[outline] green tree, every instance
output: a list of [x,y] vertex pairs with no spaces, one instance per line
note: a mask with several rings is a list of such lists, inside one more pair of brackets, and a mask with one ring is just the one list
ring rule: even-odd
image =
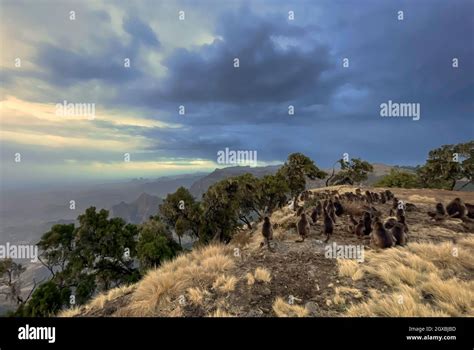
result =
[[455,188],[457,181],[465,179],[467,181],[463,187],[473,183],[474,171],[474,141],[468,141],[470,142],[453,145],[444,145],[436,149],[430,151],[426,163],[417,172],[423,187],[428,188],[439,188],[451,190]]
[[278,173],[274,175],[267,175],[260,179],[258,185],[258,189],[256,192],[256,207],[262,212],[266,212],[270,213],[277,209],[282,207],[287,201],[287,194],[290,192],[288,184],[284,177],[281,173]]
[[155,219],[152,219],[140,226],[139,231],[139,238],[137,248],[137,254],[140,265],[140,269],[144,271],[150,268],[158,266],[164,261],[171,259],[177,255],[181,248],[172,238],[171,235],[165,224]]
[[391,169],[389,174],[381,178],[374,186],[377,187],[384,187],[407,188],[420,188],[420,182],[418,177],[416,173],[411,173],[403,171],[396,169]]
[[203,210],[201,228],[202,236],[200,237],[202,242],[207,242],[211,240],[217,240],[225,243],[229,242],[235,230],[241,226],[241,220],[239,219],[240,205],[239,201],[240,195],[238,194],[239,186],[238,182],[232,179],[224,179],[215,184],[210,187],[203,196]]
[[368,173],[373,172],[373,167],[370,163],[359,158],[353,158],[348,162],[343,159],[338,160],[337,162],[340,166],[340,171],[335,174],[334,167],[332,174],[326,181],[326,186],[333,185],[337,185],[346,184],[353,185],[359,183],[368,179]]
[[160,216],[164,222],[166,224],[175,230],[179,240],[179,244],[181,247],[181,238],[187,233],[195,237],[199,237],[200,215],[200,209],[199,205],[189,191],[183,187],[179,187],[176,192],[167,195],[167,196],[159,208],[159,212]]
[[51,280],[40,285],[33,293],[29,302],[20,306],[14,313],[10,314],[11,316],[22,317],[47,317],[54,316],[65,305],[69,302],[71,291],[67,288],[59,288],[55,282]]
[[277,173],[278,176],[282,176],[288,184],[290,195],[296,201],[299,194],[305,190],[306,182],[306,178],[313,180],[317,178],[322,179],[328,175],[325,172],[319,169],[311,159],[300,153],[294,153],[289,155],[287,162],[281,167]]
[[21,274],[25,272],[26,269],[22,265],[15,262],[9,258],[0,261],[0,295],[4,295],[6,300],[13,303],[22,303],[21,290],[22,284],[21,278]]

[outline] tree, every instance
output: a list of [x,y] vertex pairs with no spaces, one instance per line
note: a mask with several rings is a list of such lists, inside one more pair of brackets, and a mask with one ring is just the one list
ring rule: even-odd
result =
[[389,174],[381,178],[374,186],[377,187],[385,187],[408,188],[420,188],[420,182],[418,177],[416,173],[411,173],[403,171],[396,169],[391,169]]
[[68,303],[71,292],[68,288],[60,288],[51,280],[40,285],[33,293],[29,302],[20,306],[11,316],[22,317],[49,317],[55,315],[62,307]]
[[334,175],[334,167],[332,175],[328,178],[326,182],[326,186],[331,185],[340,185],[345,184],[354,185],[355,183],[359,183],[368,179],[368,173],[373,171],[373,167],[370,163],[359,158],[353,158],[348,162],[343,159],[338,160],[337,162],[340,166],[340,171]]
[[22,265],[15,262],[11,258],[0,261],[0,295],[4,295],[5,299],[13,303],[22,303],[21,292],[21,275],[26,269]]
[[134,263],[133,259],[136,255],[136,238],[138,234],[137,226],[132,224],[127,224],[122,218],[116,218],[108,219],[108,210],[102,209],[97,213],[95,207],[89,207],[86,212],[78,217],[79,223],[80,224],[76,231],[75,244],[75,250],[68,266],[71,282],[77,284],[79,281],[78,277],[85,273],[94,275],[97,288],[100,290],[107,290],[113,287],[137,281],[139,278],[138,270],[134,267]]
[[203,196],[203,210],[201,228],[202,234],[200,238],[202,242],[207,242],[211,240],[217,240],[225,243],[229,242],[235,230],[241,226],[239,218],[239,196],[238,192],[239,186],[237,181],[230,179],[226,179],[218,182],[210,187]]
[[290,192],[289,187],[284,177],[281,173],[278,173],[274,175],[267,175],[259,180],[258,189],[256,197],[256,206],[261,212],[265,212],[272,213],[275,209],[280,208],[286,203],[287,199],[287,194]]
[[65,281],[65,270],[74,252],[75,227],[74,224],[56,224],[46,233],[42,236],[39,243],[37,244],[41,253],[39,257],[40,262],[49,270],[53,278],[57,281],[60,286],[64,285]]
[[176,192],[167,195],[167,196],[159,208],[160,216],[164,222],[166,224],[175,230],[179,240],[179,244],[181,247],[181,239],[184,234],[189,233],[195,237],[199,237],[200,213],[199,205],[189,191],[183,187],[179,187]]
[[289,155],[287,162],[278,170],[277,175],[283,177],[286,181],[288,185],[290,194],[296,202],[298,194],[305,190],[306,184],[306,178],[313,180],[317,178],[322,179],[328,175],[326,173],[318,168],[311,159],[300,153],[294,153]]
[[444,145],[436,149],[430,151],[425,165],[419,168],[418,175],[424,188],[439,188],[451,190],[455,188],[457,181],[465,179],[467,182],[462,186],[464,187],[474,182],[474,141],[468,141],[470,142],[453,145]]
[[171,259],[177,255],[181,248],[172,238],[171,235],[165,224],[156,219],[152,219],[140,226],[139,231],[139,238],[137,246],[137,254],[140,265],[140,269],[144,271],[150,268],[158,266],[164,261]]

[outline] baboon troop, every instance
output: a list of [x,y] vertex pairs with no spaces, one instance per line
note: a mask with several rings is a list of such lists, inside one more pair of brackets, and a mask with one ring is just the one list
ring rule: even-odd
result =
[[[321,232],[325,237],[324,243],[329,241],[335,232],[348,232],[378,248],[383,249],[406,245],[409,239],[409,228],[407,224],[407,213],[420,211],[414,204],[401,201],[389,190],[374,192],[358,188],[353,192],[340,193],[336,190],[328,190],[314,193],[310,191],[304,191],[297,198],[305,203],[301,207],[296,200],[291,207],[298,218],[296,225],[296,231],[301,238],[295,242],[303,242],[311,233],[312,227],[321,228]],[[446,218],[459,218],[465,220],[474,219],[474,205],[464,202],[459,198],[455,198],[445,206],[442,202],[436,204],[434,211],[429,211],[428,215],[436,221],[440,221]],[[265,216],[262,230],[262,234],[265,240],[262,245],[266,244],[271,251],[270,241],[273,235],[272,225],[269,218]],[[347,225],[345,230],[337,231],[336,228],[344,224],[345,219]],[[389,216],[384,216],[385,210],[388,210]],[[387,205],[382,209],[376,205]]]
[[465,203],[458,197],[451,201],[444,207],[443,203],[440,202],[435,205],[435,211],[428,211],[429,216],[436,221],[440,221],[444,220],[448,218],[458,218],[464,221],[469,221],[474,218],[474,205],[467,203]]

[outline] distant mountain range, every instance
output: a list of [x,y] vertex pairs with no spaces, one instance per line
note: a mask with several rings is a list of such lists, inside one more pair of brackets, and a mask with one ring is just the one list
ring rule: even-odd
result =
[[150,216],[156,215],[158,212],[158,207],[163,201],[162,199],[156,196],[150,195],[146,193],[142,193],[137,199],[130,203],[127,203],[123,201],[116,205],[112,206],[111,211],[111,217],[119,217],[123,219],[127,222],[135,224],[139,224],[144,222],[148,220]]
[[200,200],[202,196],[207,190],[211,186],[221,180],[231,177],[242,175],[248,173],[260,178],[267,175],[275,174],[282,165],[276,165],[274,166],[258,167],[242,166],[238,166],[219,169],[216,169],[211,173],[195,181],[189,189],[192,195],[198,200]]

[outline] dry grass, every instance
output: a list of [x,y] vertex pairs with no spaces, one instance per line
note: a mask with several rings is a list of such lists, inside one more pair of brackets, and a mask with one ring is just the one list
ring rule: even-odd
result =
[[70,309],[62,310],[58,315],[58,317],[73,317],[79,315],[81,312],[82,311],[80,307],[75,307]]
[[[211,285],[220,275],[234,267],[233,255],[233,251],[231,247],[219,245],[211,245],[196,250],[190,253],[182,255],[177,258],[162,265],[161,267],[151,271],[139,282],[129,304],[121,311],[121,316],[152,316],[169,315],[170,311],[176,309],[173,304],[174,300],[185,291],[198,286]],[[230,288],[230,284],[222,288]],[[200,299],[195,292],[194,296]]]
[[209,294],[207,291],[202,289],[198,287],[191,287],[193,288],[188,288],[187,293],[188,298],[191,302],[192,303],[196,305],[202,305],[204,300],[205,296]]
[[[361,267],[364,273],[378,278],[391,288],[391,292],[383,295],[373,291],[370,299],[362,303],[351,306],[347,312],[347,316],[421,316],[474,316],[474,300],[473,281],[462,281],[461,276],[471,276],[474,265],[474,237],[468,237],[459,240],[457,244],[446,242],[438,244],[428,243],[411,243],[403,248],[398,248],[381,251],[370,251],[365,254],[366,264]],[[339,274],[348,277],[357,272],[353,264],[345,262],[339,265]]]
[[337,261],[339,269],[339,276],[344,277],[348,277],[355,281],[362,279],[364,275],[363,269],[359,267],[359,263],[353,260],[347,259],[338,259]]
[[263,282],[268,283],[271,281],[271,272],[266,269],[261,267],[257,267],[254,273],[255,280]]
[[222,308],[217,308],[215,311],[209,314],[208,313],[208,317],[225,317],[223,318],[230,317],[234,317],[234,316],[225,310],[221,309]]
[[412,203],[414,202],[418,203],[433,204],[437,203],[437,202],[436,198],[432,197],[424,196],[415,194],[413,195],[409,195],[408,197],[408,201]]
[[213,289],[221,292],[226,293],[230,292],[234,290],[237,282],[238,280],[235,276],[221,275],[217,277],[212,286]]
[[252,285],[255,283],[255,279],[253,275],[254,274],[248,273],[246,274],[247,284],[251,286]]
[[278,317],[305,317],[309,315],[309,311],[304,307],[297,305],[291,305],[287,303],[280,297],[277,297],[273,304],[273,309],[275,313]]

